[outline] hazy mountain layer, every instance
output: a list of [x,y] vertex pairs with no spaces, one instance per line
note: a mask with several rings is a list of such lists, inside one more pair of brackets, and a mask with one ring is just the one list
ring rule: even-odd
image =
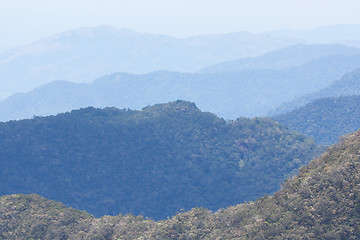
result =
[[156,222],[129,215],[112,217],[107,216],[97,219],[73,209],[67,209],[61,204],[33,195],[20,195],[4,196],[0,198],[0,213],[1,229],[0,236],[4,239],[27,239],[31,238],[54,239],[220,239],[360,239],[360,221],[358,216],[360,211],[360,180],[359,176],[360,162],[360,132],[357,132],[331,148],[319,158],[314,160],[307,166],[302,168],[299,174],[286,182],[281,190],[270,197],[261,198],[254,202],[229,207],[214,213],[204,209],[195,208],[188,212],[179,213],[166,221]]
[[360,40],[360,24],[339,24],[335,25],[323,26],[311,29],[295,30],[290,29],[277,31],[267,32],[267,34],[271,36],[292,38],[305,40],[305,41],[313,43],[340,43],[338,42],[344,43],[348,42],[352,40]]
[[352,72],[345,75],[336,81],[331,84],[327,87],[315,92],[316,93],[307,94],[303,96],[292,101],[281,104],[276,110],[270,112],[270,115],[274,116],[277,115],[284,114],[291,111],[301,107],[317,99],[329,97],[349,96],[356,95],[360,95],[360,67]]
[[212,74],[198,74],[167,72],[156,72],[144,75],[120,74],[114,74],[106,76],[88,84],[78,84],[61,81],[50,83],[25,94],[16,94],[0,103],[0,121],[15,119],[31,118],[35,115],[45,116],[88,106],[101,107],[114,106],[120,108],[140,109],[148,105],[184,99],[196,102],[200,109],[212,112],[227,119],[235,119],[241,116],[249,117],[266,115],[270,110],[274,109],[282,103],[290,101],[305,94],[314,92],[325,87],[345,74],[360,66],[360,55],[352,56],[334,56],[318,59],[302,66],[281,70],[245,70],[240,72]]
[[360,55],[360,49],[356,48],[349,47],[341,45],[310,45],[298,44],[300,45],[295,45],[278,50],[256,57],[252,58],[248,58],[225,62],[216,64],[205,68],[200,71],[202,72],[211,73],[228,72],[232,72],[244,70],[257,69],[285,69],[290,67],[299,66],[320,58],[339,55]]
[[157,219],[163,219],[182,209],[187,210],[196,206],[218,209],[247,200],[252,200],[266,193],[272,193],[279,189],[281,182],[318,153],[318,149],[313,141],[303,135],[293,132],[269,119],[256,118],[252,119],[242,118],[228,123],[212,114],[201,112],[193,103],[178,101],[172,103],[148,107],[140,111],[90,108],[50,117],[0,123],[0,153],[1,157],[0,194],[23,193],[36,193],[97,215],[127,213],[140,214]]
[[5,52],[0,55],[0,100],[14,93],[26,91],[55,80],[64,80],[78,82],[88,82],[103,75],[115,72],[145,73],[158,70],[181,71],[195,71],[208,65],[223,61],[255,56],[300,42],[299,40],[290,40],[283,38],[271,37],[264,34],[252,34],[245,32],[217,35],[205,35],[183,39],[177,39],[169,36],[140,33],[125,29],[118,29],[107,25],[94,28],[83,28],[69,31],[43,39],[25,46]]
[[355,131],[360,128],[360,96],[352,96],[348,97],[338,97],[318,99],[304,106],[285,114],[273,117],[274,120],[278,121],[293,130],[301,132],[315,139],[317,144],[330,145],[338,141],[341,136]]

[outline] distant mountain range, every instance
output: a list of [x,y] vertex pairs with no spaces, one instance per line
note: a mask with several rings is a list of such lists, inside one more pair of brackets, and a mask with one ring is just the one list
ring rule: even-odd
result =
[[70,208],[66,208],[63,204],[45,199],[35,194],[29,195],[18,194],[0,197],[0,217],[1,221],[0,238],[7,239],[121,239],[127,240],[136,239],[253,239],[360,239],[360,220],[358,216],[360,211],[360,183],[359,172],[360,132],[356,132],[329,149],[319,158],[315,159],[300,170],[299,174],[290,179],[284,184],[282,189],[271,196],[265,196],[255,201],[226,208],[213,213],[203,208],[195,208],[190,211],[178,213],[167,220],[158,222],[130,215],[106,216],[97,219],[87,213]]
[[[238,32],[225,34],[205,35],[196,36],[184,39],[180,39],[168,36],[143,33],[136,32],[128,29],[121,29],[106,25],[90,28],[79,28],[45,38],[30,44],[6,51],[0,54],[0,99],[4,99],[14,93],[28,91],[55,80],[64,80],[74,82],[89,82],[101,76],[115,72],[124,72],[142,74],[157,71],[195,72],[209,66],[223,62],[258,56],[276,50],[301,43],[306,44],[341,44],[353,47],[360,47],[360,38],[359,33],[360,25],[337,25],[305,30],[289,30],[266,32],[258,34],[253,34],[246,32]],[[275,59],[267,63],[262,64],[267,68],[271,66],[276,67],[293,66],[301,64],[309,56],[306,49],[303,56],[295,54],[296,61],[289,59],[284,61]],[[250,62],[249,67],[261,67],[262,63],[254,63]],[[333,53],[333,49],[328,52]]]
[[180,101],[148,107],[140,111],[122,110],[111,108],[101,109],[87,108],[56,116],[4,123],[0,123],[0,154],[1,158],[0,195],[18,193],[37,193],[99,216],[110,214],[127,213],[140,214],[157,219],[164,219],[182,209],[188,210],[197,205],[215,210],[244,201],[252,200],[265,194],[271,194],[280,188],[280,184],[320,152],[321,148],[317,147],[313,141],[304,135],[290,131],[284,126],[266,118],[240,118],[235,121],[228,122],[210,113],[201,112],[193,103]]
[[[255,34],[243,32],[219,35],[206,35],[183,39],[160,35],[145,34],[106,26],[73,30],[0,54],[0,99],[10,96],[0,103],[0,122],[0,140],[0,239],[125,239],[360,239],[360,131],[350,133],[360,128],[360,49],[360,25],[336,25],[307,30],[286,30]],[[246,118],[241,116],[264,116],[270,112],[271,117]],[[340,141],[320,155],[325,146]]]
[[283,37],[297,39],[301,39],[309,43],[322,43],[320,44],[329,43],[333,44],[336,43],[343,43],[341,44],[348,43],[351,47],[351,42],[355,42],[360,40],[360,24],[338,24],[336,25],[323,26],[311,29],[304,29],[296,30],[290,29],[275,31],[267,32],[268,35],[278,37]]
[[[15,119],[31,118],[35,115],[45,116],[89,106],[100,107],[110,107],[140,109],[148,105],[167,102],[182,99],[196,102],[200,109],[212,112],[227,119],[235,119],[241,116],[266,116],[270,110],[275,109],[284,103],[326,87],[347,73],[352,71],[360,66],[360,54],[349,54],[352,49],[336,45],[316,46],[299,46],[288,49],[292,54],[284,54],[282,49],[279,54],[273,52],[273,56],[283,56],[281,62],[286,63],[286,59],[291,59],[293,55],[299,55],[306,50],[315,54],[311,58],[310,53],[306,59],[315,59],[305,64],[284,69],[263,69],[245,70],[228,73],[216,73],[210,74],[202,73],[155,72],[147,74],[138,75],[123,73],[116,73],[105,76],[91,83],[75,83],[63,81],[56,81],[35,89],[27,93],[15,94],[0,103],[0,120],[5,121]],[[316,56],[323,56],[332,49],[335,54],[343,51],[344,55],[332,55],[316,58]],[[266,56],[257,58],[261,62],[271,62]],[[304,58],[295,62],[305,62]]]
[[301,107],[315,100],[328,97],[350,96],[355,95],[360,95],[360,68],[359,68],[345,75],[328,86],[313,93],[307,94],[299,98],[297,98],[292,101],[281,104],[276,110],[270,111],[270,115],[274,116],[284,114]]
[[64,80],[76,82],[88,82],[101,76],[114,72],[145,73],[161,70],[187,72],[196,71],[206,66],[220,62],[246,57],[256,56],[277,49],[302,42],[301,40],[295,40],[270,36],[266,34],[253,34],[242,32],[218,35],[204,35],[183,39],[179,39],[168,36],[140,33],[126,29],[120,29],[109,26],[101,26],[93,28],[84,28],[72,30],[46,38],[22,47],[5,52],[0,55],[0,100],[14,93],[26,91],[55,80]]
[[268,53],[257,57],[240,59],[238,60],[219,63],[202,69],[200,72],[205,73],[213,73],[232,72],[246,70],[269,69],[284,69],[302,65],[318,59],[331,56],[346,55],[360,55],[360,49],[341,45],[328,44],[316,45],[312,45],[298,44],[274,51]]
[[339,138],[342,136],[360,129],[360,96],[344,96],[340,97],[332,97],[319,99],[307,104],[304,106],[282,115],[273,117],[273,119],[287,126],[292,130],[298,131],[315,139],[317,144],[327,145],[331,145],[339,141]]

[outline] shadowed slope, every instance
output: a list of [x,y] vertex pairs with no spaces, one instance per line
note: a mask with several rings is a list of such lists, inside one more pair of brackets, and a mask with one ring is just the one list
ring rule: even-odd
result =
[[316,100],[304,106],[285,114],[271,118],[289,127],[291,130],[298,131],[313,138],[318,144],[325,145],[331,145],[338,141],[341,136],[355,131],[360,128],[360,96],[344,96],[342,97],[330,97]]
[[227,122],[211,113],[201,112],[193,103],[179,101],[171,103],[151,106],[139,111],[117,109],[113,108],[101,109],[88,108],[54,116],[29,120],[0,123],[0,154],[2,161],[0,180],[0,194],[25,193],[36,193],[79,209],[86,210],[95,215],[126,213],[140,214],[157,219],[164,219],[182,209],[187,210],[196,206],[206,207],[214,210],[247,200],[253,200],[264,194],[275,192],[286,177],[295,173],[299,167],[309,162],[319,151],[313,141],[303,135],[290,131],[285,127],[267,118],[240,118],[232,122]]

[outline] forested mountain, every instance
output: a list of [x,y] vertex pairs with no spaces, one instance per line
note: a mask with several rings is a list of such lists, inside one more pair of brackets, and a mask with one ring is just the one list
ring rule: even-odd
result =
[[140,109],[148,105],[184,99],[196,102],[200,109],[212,112],[227,119],[235,119],[241,116],[249,117],[266,115],[270,110],[274,109],[282,103],[290,101],[296,98],[323,88],[327,86],[345,74],[352,71],[360,65],[360,55],[344,56],[333,56],[315,60],[305,65],[279,70],[244,70],[239,72],[212,74],[199,74],[168,72],[157,72],[141,75],[137,75],[122,73],[117,73],[105,76],[91,83],[85,84],[56,81],[24,94],[16,94],[0,103],[0,121],[29,118],[35,115],[45,116],[89,106],[100,107],[110,107]]
[[0,54],[0,78],[1,84],[0,99],[4,99],[14,93],[27,91],[55,80],[62,80],[78,82],[88,82],[101,76],[114,72],[146,73],[159,70],[178,71],[196,71],[206,66],[220,62],[239,58],[256,56],[267,52],[301,42],[301,40],[291,40],[284,38],[272,37],[265,34],[252,34],[245,32],[240,32],[228,34],[210,35],[204,35],[183,39],[178,39],[169,36],[141,33],[126,29],[120,29],[109,26],[100,26],[93,28],[83,28],[72,30],[49,37],[19,48],[10,50]]
[[307,45],[303,44],[299,44],[270,52],[260,56],[219,63],[202,69],[201,72],[208,73],[232,72],[244,70],[269,69],[284,69],[305,64],[318,59],[327,57],[336,56],[360,55],[360,49],[336,44]]
[[270,112],[270,115],[274,116],[277,115],[284,114],[291,111],[303,106],[317,99],[329,97],[349,96],[356,95],[360,95],[360,68],[358,68],[353,71],[345,75],[328,86],[313,93],[305,95],[292,101],[281,104],[276,110]]
[[167,220],[157,222],[129,215],[107,216],[98,219],[76,210],[67,208],[63,205],[40,197],[36,195],[18,195],[4,196],[0,198],[0,236],[5,239],[126,239],[256,239],[360,239],[360,233],[360,180],[359,175],[360,161],[360,131],[328,149],[320,158],[314,160],[300,170],[299,174],[285,182],[282,189],[270,197],[264,197],[252,202],[229,207],[214,213],[205,209],[195,208],[190,211],[179,213]]
[[0,153],[1,157],[0,194],[25,193],[37,193],[79,209],[86,210],[95,215],[126,213],[140,214],[157,219],[162,219],[174,214],[181,209],[187,210],[196,206],[217,209],[233,204],[253,199],[276,191],[284,179],[296,172],[299,167],[307,163],[319,150],[313,141],[301,134],[289,131],[286,127],[266,118],[240,118],[232,122],[227,122],[210,113],[201,112],[193,103],[179,101],[145,108],[141,111],[121,110],[112,108],[100,109],[88,108],[54,116],[29,120],[0,123]]
[[315,139],[317,144],[328,145],[333,144],[339,140],[339,137],[355,131],[360,128],[360,96],[350,96],[346,97],[340,97],[324,98],[316,100],[304,106],[285,114],[271,118],[285,125],[292,130],[298,131]]

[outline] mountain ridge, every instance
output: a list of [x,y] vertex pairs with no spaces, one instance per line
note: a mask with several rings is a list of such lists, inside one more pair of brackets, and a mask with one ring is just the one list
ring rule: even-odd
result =
[[285,69],[291,67],[301,66],[302,65],[321,58],[339,55],[355,55],[360,53],[360,49],[355,48],[338,44],[311,44],[313,45],[305,44],[297,44],[282,49],[269,52],[263,55],[251,58],[240,59],[233,61],[229,61],[209,66],[199,71],[202,73],[229,72],[254,69]]
[[310,29],[302,29],[296,30],[286,29],[277,31],[273,31],[267,32],[267,34],[280,37],[284,37],[297,38],[302,39],[308,42],[317,43],[337,43],[342,42],[348,40],[360,40],[360,24],[336,24],[334,25],[322,26]]
[[332,83],[328,86],[313,93],[307,94],[296,99],[292,101],[281,104],[278,108],[274,110],[269,112],[269,115],[272,116],[283,114],[285,114],[290,111],[294,110],[307,104],[315,100],[328,97],[334,97],[347,96],[360,95],[360,68],[356,68],[351,72],[346,74]]
[[314,101],[292,111],[284,114],[272,117],[275,120],[285,125],[292,130],[301,132],[306,135],[313,138],[317,144],[326,145],[331,145],[337,142],[341,136],[342,136],[360,129],[360,114],[358,106],[360,106],[360,95],[355,95],[353,96],[346,96],[321,98]]
[[[70,239],[89,239],[93,238],[114,239],[199,239],[203,238],[216,239],[347,239],[358,239],[360,235],[360,224],[358,216],[360,211],[360,197],[359,192],[360,180],[359,176],[360,162],[360,131],[357,131],[331,147],[319,158],[314,159],[300,170],[298,174],[286,181],[281,190],[277,192],[272,196],[265,196],[255,201],[228,207],[213,213],[207,209],[195,208],[187,212],[180,212],[166,220],[158,222],[129,215],[107,216],[95,219],[88,215],[81,215],[75,210],[69,210],[63,215],[56,214],[52,221],[46,220],[63,205],[49,200],[44,200],[36,195],[13,195],[0,197],[0,218],[4,223],[0,233],[4,239],[16,238],[21,239],[40,236],[44,239],[60,239],[60,236]],[[37,208],[42,202],[49,203],[56,207],[45,209],[46,213],[38,216],[35,211],[29,212],[29,205]],[[71,221],[58,220],[64,216]]]
[[[2,87],[0,97],[4,98],[15,92],[26,91],[52,81],[60,79],[77,82],[86,82],[112,72],[119,72],[146,73],[161,70],[188,72],[195,71],[207,65],[226,60],[247,56],[253,56],[299,42],[260,34],[241,33],[202,36],[185,39],[179,39],[167,36],[135,32],[131,30],[123,30],[106,26],[70,30],[6,52],[0,55],[0,76]],[[22,71],[15,70],[20,68]]]
[[140,109],[145,106],[183,99],[196,102],[200,109],[213,112],[218,115],[227,119],[235,119],[241,116],[251,117],[267,115],[270,110],[283,103],[302,95],[316,91],[327,86],[347,73],[357,68],[360,64],[360,54],[350,56],[333,56],[315,60],[302,66],[281,70],[244,70],[240,72],[207,74],[160,71],[142,75],[138,75],[126,73],[115,73],[104,76],[91,83],[74,83],[57,82],[58,88],[54,87],[55,84],[48,84],[27,93],[14,95],[0,103],[0,121],[30,118],[34,116],[45,116],[89,106],[104,107],[112,106],[122,108]]
[[2,158],[2,173],[0,177],[0,194],[21,193],[36,193],[62,202],[73,207],[86,210],[95,215],[126,213],[140,214],[157,219],[164,219],[179,210],[199,206],[216,209],[241,201],[254,199],[261,194],[275,192],[279,187],[280,182],[288,176],[294,174],[300,166],[306,163],[321,150],[312,140],[301,134],[291,131],[270,119],[262,118],[247,119],[243,118],[228,122],[211,113],[200,111],[193,102],[177,101],[147,107],[140,111],[125,109],[107,108],[103,109],[87,108],[48,117],[36,117],[30,120],[12,121],[0,124],[0,154]]

